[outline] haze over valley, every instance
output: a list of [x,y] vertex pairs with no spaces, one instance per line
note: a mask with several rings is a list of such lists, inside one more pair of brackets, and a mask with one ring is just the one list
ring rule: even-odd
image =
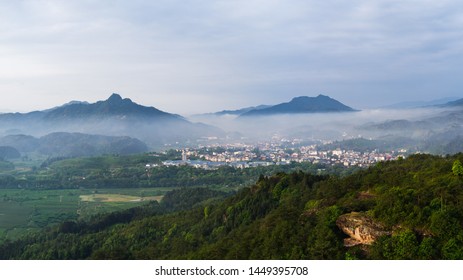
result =
[[[463,112],[457,101],[431,106],[401,109],[389,108],[367,109],[353,109],[346,106],[348,110],[333,112],[319,111],[302,113],[298,111],[292,112],[281,112],[277,114],[256,114],[250,117],[247,111],[237,114],[240,110],[235,111],[229,110],[230,114],[218,113],[191,116],[192,120],[213,125],[227,131],[229,136],[239,138],[249,142],[264,141],[276,136],[280,139],[297,140],[316,143],[339,141],[360,138],[371,140],[383,140],[390,143],[395,149],[412,148],[413,152],[418,151],[445,154],[463,147],[455,147],[462,134],[461,120]],[[268,110],[269,106],[262,111]]]
[[[300,277],[344,279],[348,275],[371,275],[386,279],[436,279],[440,275],[460,275],[459,262],[370,263],[363,265],[336,263],[288,262],[294,260],[463,260],[463,81],[461,77],[463,61],[463,2],[455,0],[427,1],[355,0],[349,1],[289,0],[178,1],[148,0],[126,1],[23,0],[0,2],[0,254],[0,260],[74,260],[182,260],[186,261],[93,263],[67,262],[59,266],[45,262],[14,263],[2,267],[2,274],[28,280],[42,276],[51,279],[96,277],[114,279],[174,279],[178,274],[200,280],[216,267],[231,279]],[[188,262],[197,259],[223,262]],[[250,261],[224,263],[226,259]],[[251,260],[276,260],[268,264]]]
[[[0,114],[0,170],[4,171],[4,187],[23,186],[32,187],[63,186],[72,188],[83,185],[82,178],[87,178],[85,186],[118,185],[128,183],[114,173],[118,168],[108,166],[105,172],[84,171],[65,160],[93,157],[110,157],[103,162],[114,161],[113,157],[142,157],[141,163],[126,168],[137,170],[136,176],[141,176],[133,184],[144,186],[160,186],[171,185],[161,174],[159,178],[161,185],[150,181],[151,171],[164,172],[171,167],[182,169],[186,166],[212,171],[224,166],[239,168],[298,168],[299,164],[316,168],[318,172],[339,168],[349,171],[348,167],[360,168],[373,166],[379,162],[405,158],[417,153],[428,153],[440,155],[453,154],[463,151],[463,115],[462,98],[431,106],[402,109],[385,108],[371,109],[354,108],[326,95],[306,96],[295,97],[286,102],[272,105],[258,105],[241,109],[185,116],[159,110],[151,104],[139,104],[114,92],[106,99],[92,103],[85,101],[71,101],[63,105],[41,111]],[[59,175],[60,180],[56,181],[56,167],[48,169],[56,163],[76,169],[75,174],[62,181],[67,175]],[[182,176],[180,182],[184,183],[190,176]],[[24,171],[31,179],[24,181]]]
[[363,109],[352,108],[336,100],[324,95],[313,97],[296,97],[285,103],[253,107],[184,117],[173,113],[161,111],[152,106],[141,105],[113,93],[108,99],[92,103],[81,101],[74,101],[48,110],[25,113],[12,113],[0,114],[1,135],[0,145],[13,147],[23,154],[37,152],[51,156],[76,156],[104,154],[128,154],[149,151],[161,151],[173,148],[194,148],[202,146],[241,143],[249,145],[256,145],[260,142],[295,141],[299,143],[324,145],[331,142],[356,139],[379,140],[396,150],[405,149],[411,152],[427,152],[441,154],[457,152],[461,149],[463,110],[460,99],[437,105],[404,109]]

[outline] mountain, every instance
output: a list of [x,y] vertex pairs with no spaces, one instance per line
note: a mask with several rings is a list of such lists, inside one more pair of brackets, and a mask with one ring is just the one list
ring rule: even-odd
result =
[[448,102],[442,105],[442,107],[452,107],[463,106],[463,98],[459,99],[454,101]]
[[89,104],[88,102],[84,101],[77,101],[73,100],[75,101],[71,101],[60,106],[54,107],[46,110],[43,112],[47,112],[52,111],[59,108],[64,107],[71,105],[80,104]]
[[362,127],[363,129],[368,130],[395,130],[410,131],[414,129],[425,129],[430,126],[430,123],[429,123],[425,121],[412,121],[401,119],[397,120],[390,120],[376,124],[367,124]]
[[21,153],[27,153],[32,152],[37,150],[40,145],[40,143],[39,139],[29,135],[25,135],[19,134],[17,135],[8,135],[1,138],[0,139],[0,145],[3,146],[10,146],[16,149]]
[[67,105],[56,108],[46,113],[44,120],[82,119],[119,117],[120,118],[135,118],[139,117],[144,118],[159,118],[177,120],[183,120],[177,116],[161,111],[153,107],[148,107],[137,104],[128,98],[123,98],[119,95],[114,93],[106,100],[97,102],[92,104],[86,103],[71,103]]
[[457,97],[446,97],[438,99],[429,101],[414,101],[402,102],[389,105],[383,107],[381,108],[396,109],[407,109],[423,107],[434,106],[441,105],[447,103],[449,103],[459,98]]
[[15,159],[20,157],[21,156],[18,150],[13,147],[9,146],[0,146],[0,160],[11,159]]
[[0,127],[4,130],[0,134],[7,135],[9,131],[13,131],[17,134],[40,136],[56,132],[61,132],[91,134],[114,136],[130,136],[141,140],[154,148],[159,148],[167,144],[195,141],[203,137],[221,136],[223,131],[215,127],[199,123],[193,123],[178,115],[165,112],[155,108],[140,105],[127,98],[123,98],[117,94],[112,94],[108,99],[94,103],[80,102],[73,102],[54,108],[42,111],[37,111],[23,114],[17,113],[0,114]]
[[281,114],[294,114],[309,113],[332,112],[351,112],[355,110],[345,105],[338,101],[327,96],[321,95],[316,96],[318,97],[311,97],[303,96],[294,98],[289,102],[276,105],[267,108],[261,109],[256,109],[246,112],[240,116],[259,116]]
[[65,157],[92,156],[104,154],[118,154],[123,155],[147,152],[148,148],[146,144],[137,139],[125,136],[112,136],[94,135],[79,133],[56,132],[37,138],[32,136],[22,135],[10,135],[0,138],[0,152],[6,147],[16,150],[19,153],[26,153],[37,152],[44,155],[56,157],[56,156]]
[[[403,111],[410,113],[407,119],[394,119],[378,122],[371,122],[356,126],[360,135],[368,135],[368,137],[377,139],[387,137],[397,143],[396,148],[402,148],[406,147],[411,150],[428,153],[445,155],[446,154],[452,154],[462,151],[463,147],[460,143],[463,138],[463,98],[443,105],[424,108],[405,110]],[[408,143],[404,143],[400,144],[403,137],[409,138]],[[418,117],[413,115],[413,110],[420,112]],[[394,111],[390,111],[389,116],[394,117]]]
[[103,154],[118,154],[122,155],[143,153],[148,151],[146,144],[135,138],[119,136],[119,137],[114,136],[92,135],[79,133],[75,133],[55,132],[39,138],[39,144],[38,151],[43,154],[51,156],[77,157],[86,156],[91,156]]
[[271,107],[271,105],[260,105],[258,106],[248,107],[235,110],[225,110],[213,113],[207,114],[205,115],[215,115],[219,116],[226,115],[234,115],[238,116],[253,110],[259,110]]

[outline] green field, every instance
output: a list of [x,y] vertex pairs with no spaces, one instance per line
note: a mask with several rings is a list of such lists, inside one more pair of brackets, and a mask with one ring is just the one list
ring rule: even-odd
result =
[[157,188],[142,189],[138,188],[136,189],[106,189],[90,190],[86,189],[50,190],[1,189],[0,190],[0,239],[7,238],[14,239],[21,235],[30,231],[34,231],[66,220],[85,219],[95,214],[109,212],[126,209],[144,204],[152,200],[160,200],[165,192],[173,189],[171,188]]

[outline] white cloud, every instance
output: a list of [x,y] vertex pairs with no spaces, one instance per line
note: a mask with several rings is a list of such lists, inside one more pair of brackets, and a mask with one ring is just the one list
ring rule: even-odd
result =
[[[202,101],[194,107],[204,111],[264,103],[268,100],[287,100],[296,95],[316,95],[320,92],[359,104],[374,92],[391,93],[384,97],[376,97],[378,103],[393,103],[404,97],[394,92],[408,92],[410,100],[425,96],[432,99],[441,94],[455,95],[455,89],[445,88],[449,84],[462,86],[459,78],[443,79],[447,73],[461,72],[463,33],[462,4],[458,1],[420,1],[416,0],[398,1],[383,0],[377,1],[356,0],[350,1],[281,1],[277,0],[217,1],[33,1],[0,1],[0,91],[25,95],[40,92],[51,106],[64,99],[92,100],[107,97],[111,91],[118,91],[129,97],[177,113],[190,110],[195,98]],[[421,81],[432,79],[443,88],[437,93],[420,86]],[[22,108],[24,100],[9,99],[10,107]],[[220,105],[220,99],[228,103]]]

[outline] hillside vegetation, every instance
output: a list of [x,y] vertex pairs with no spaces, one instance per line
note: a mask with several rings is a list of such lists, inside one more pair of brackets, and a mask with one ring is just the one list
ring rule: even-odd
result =
[[53,157],[46,160],[38,167],[22,170],[23,169],[14,170],[13,164],[0,160],[0,189],[9,188],[17,188],[39,190],[43,189],[108,188],[139,188],[170,187],[215,187],[234,188],[251,185],[257,180],[260,174],[269,175],[282,171],[289,172],[304,169],[317,173],[318,171],[326,173],[350,173],[355,169],[348,169],[338,166],[327,166],[319,164],[303,163],[294,163],[286,165],[275,165],[241,169],[223,166],[215,170],[208,170],[185,165],[179,166],[166,166],[162,164],[162,160],[174,159],[181,157],[181,153],[173,149],[165,153],[156,153],[132,155],[109,155],[93,157],[68,158],[64,157]]
[[[173,193],[160,203],[95,218],[92,222],[68,222],[44,232],[14,241],[3,243],[0,247],[0,257],[4,259],[217,259],[417,259],[463,259],[463,180],[462,153],[454,156],[441,157],[428,155],[415,155],[405,160],[386,162],[343,178],[325,175],[314,175],[300,171],[291,173],[278,173],[268,177],[262,175],[252,187],[245,188],[229,198],[212,199],[217,196],[202,189],[187,189]],[[340,216],[349,213],[361,213],[382,227],[385,234],[375,237],[370,245],[365,244],[349,247],[344,247],[344,239],[348,237],[337,225]],[[175,207],[176,203],[182,203],[181,208]],[[163,206],[175,210],[165,211]]]

